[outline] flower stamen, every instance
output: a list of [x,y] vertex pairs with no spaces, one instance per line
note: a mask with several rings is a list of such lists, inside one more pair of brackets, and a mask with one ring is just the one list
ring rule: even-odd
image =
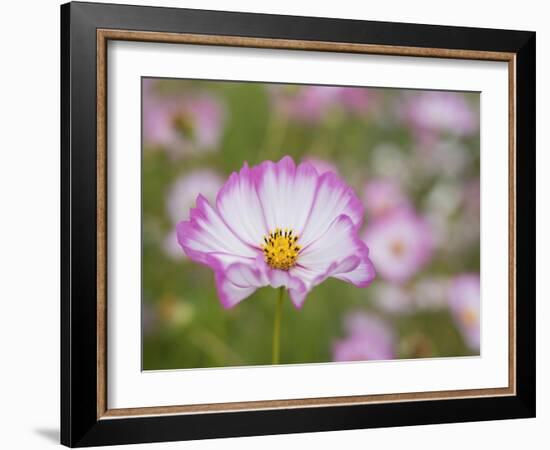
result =
[[264,243],[260,246],[263,250],[266,263],[273,269],[288,270],[296,264],[297,258],[302,246],[297,244],[298,236],[290,229],[286,229],[276,228],[263,238]]

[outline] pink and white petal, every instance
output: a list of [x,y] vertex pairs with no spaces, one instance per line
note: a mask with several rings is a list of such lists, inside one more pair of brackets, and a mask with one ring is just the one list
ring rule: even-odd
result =
[[291,271],[292,275],[302,281],[305,286],[305,290],[293,290],[289,289],[289,295],[291,300],[298,309],[302,307],[307,295],[313,288],[327,279],[327,278],[332,277],[351,283],[359,287],[365,287],[369,285],[374,278],[374,270],[369,270],[372,268],[372,264],[369,260],[365,261],[357,256],[350,256],[342,261],[333,263],[322,273],[315,272],[302,267],[294,267]]
[[310,278],[310,288],[311,288],[320,284],[328,278],[331,277],[337,277],[342,274],[345,274],[354,270],[355,270],[360,263],[361,262],[359,257],[355,255],[347,256],[343,261],[336,261],[332,263],[322,272],[312,272],[316,275],[312,278]]
[[177,237],[180,246],[188,257],[192,260],[214,269],[218,267],[226,267],[234,263],[239,262],[249,264],[254,261],[254,258],[241,256],[229,253],[209,251],[207,250],[195,250],[190,246],[184,246],[182,243],[182,236],[186,236],[186,240],[191,237],[190,241],[192,241],[194,236],[200,234],[200,231],[195,231],[196,225],[189,221],[179,222],[176,228]]
[[294,275],[288,271],[279,270],[270,268],[264,261],[263,255],[259,255],[256,259],[255,264],[260,274],[262,286],[269,286],[276,289],[282,287],[286,288],[293,303],[298,309],[302,306],[308,291],[306,284],[303,279]]
[[300,291],[305,289],[305,285],[302,280],[298,278],[293,276],[287,271],[280,270],[276,269],[268,269],[266,273],[267,279],[271,287],[275,288],[284,287],[290,290],[295,290]]
[[376,275],[375,269],[373,264],[368,257],[368,255],[366,255],[361,258],[359,263],[356,268],[348,272],[344,272],[337,274],[331,275],[336,278],[354,285],[361,288],[369,285],[375,277]]
[[289,296],[293,304],[297,309],[301,309],[310,290],[306,288],[302,290],[294,289],[290,289],[288,290]]
[[271,287],[275,288],[284,287],[288,290],[291,300],[296,308],[301,308],[305,299],[308,290],[306,284],[298,277],[294,276],[287,271],[285,271],[274,269],[267,269],[265,273]]
[[320,275],[320,272],[308,269],[308,268],[300,266],[301,265],[297,265],[289,269],[289,273],[293,276],[300,279],[304,283],[308,290],[312,289],[314,280]]
[[278,227],[292,229],[299,235],[303,229],[311,208],[316,189],[318,176],[316,171],[310,164],[304,163],[296,167],[292,158],[286,156],[278,162],[265,161],[254,169],[254,174],[258,196],[260,200],[268,228],[272,230]]
[[350,218],[345,215],[339,215],[327,227],[324,233],[308,246],[304,246],[299,255],[298,264],[311,270],[322,273],[334,262],[339,262],[350,256],[359,254],[366,247],[364,243],[359,239],[356,227]]
[[291,158],[284,158],[279,162],[265,161],[254,168],[254,173],[258,195],[261,203],[266,223],[270,230],[283,226],[284,218],[284,209],[286,205],[287,192],[289,192],[295,175],[295,165]]
[[211,267],[218,267],[217,264],[221,267],[227,267],[235,263],[240,263],[249,265],[254,263],[254,258],[244,257],[239,256],[231,254],[213,252],[207,254],[207,265]]
[[312,207],[319,176],[315,168],[309,163],[303,163],[297,166],[291,197],[288,202],[288,212],[287,210],[288,225],[284,225],[295,231],[299,237],[303,232]]
[[213,253],[225,254],[229,257],[233,256],[238,259],[241,258],[255,258],[257,255],[257,251],[244,243],[230,230],[217,213],[203,196],[199,195],[197,199],[197,207],[192,209],[190,213],[190,220],[180,222],[176,227],[178,242],[190,258],[198,262],[206,263],[207,255]]
[[305,247],[325,233],[337,217],[344,215],[348,216],[355,227],[360,228],[363,222],[364,210],[362,203],[351,188],[332,172],[327,172],[322,175],[319,178],[313,205],[308,217],[305,228],[300,237],[300,244]]
[[313,281],[314,285],[317,285],[321,283],[329,277],[334,276],[334,277],[351,272],[356,269],[360,262],[360,258],[355,255],[350,255],[341,261],[335,262],[330,265],[325,272],[317,276]]
[[325,233],[306,248],[300,253],[298,266],[289,270],[292,274],[302,279],[310,288],[322,282],[327,278],[332,276],[351,283],[361,287],[367,286],[374,278],[374,270],[371,262],[368,257],[368,249],[363,241],[359,239],[356,227],[348,216],[341,215],[333,222]]
[[263,214],[262,208],[259,200],[251,170],[246,163],[239,173],[233,173],[218,193],[216,201],[217,209],[221,217],[229,228],[243,241],[249,245],[255,247],[259,247],[263,237],[268,231]]
[[251,295],[260,287],[266,286],[268,283],[261,271],[252,264],[234,263],[225,269],[219,268],[215,274],[216,286],[221,303],[224,308],[231,308],[243,300]]
[[263,262],[260,257],[253,262],[244,263],[240,262],[232,264],[225,268],[216,261],[210,261],[215,271],[216,285],[222,305],[226,308],[230,308],[251,295],[257,289],[261,287],[268,286],[275,288],[285,287],[288,290],[291,298],[296,307],[301,307],[307,290],[303,281],[298,278],[292,276],[286,271],[277,270],[268,268]]

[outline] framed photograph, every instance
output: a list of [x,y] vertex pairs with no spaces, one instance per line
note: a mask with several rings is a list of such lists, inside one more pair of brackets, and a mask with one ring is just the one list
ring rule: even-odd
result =
[[535,415],[535,38],[533,32],[69,2],[61,7],[61,175],[62,226],[61,367],[61,442],[70,447],[531,417]]

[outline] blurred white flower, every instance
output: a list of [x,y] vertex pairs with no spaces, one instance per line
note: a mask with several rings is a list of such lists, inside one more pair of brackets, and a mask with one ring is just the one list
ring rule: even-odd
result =
[[427,174],[448,177],[457,177],[461,176],[472,160],[469,150],[457,139],[449,138],[451,139],[438,140],[431,146],[422,145],[416,148],[416,155],[421,169]]
[[373,291],[374,301],[376,305],[380,310],[390,314],[403,314],[411,312],[413,309],[413,297],[403,288],[394,284],[380,282],[373,285]]
[[371,164],[371,169],[374,176],[389,178],[400,180],[402,184],[406,184],[410,179],[411,176],[410,163],[409,159],[401,148],[394,144],[389,142],[385,143],[381,143],[372,149]]
[[422,309],[435,310],[445,308],[447,305],[447,298],[449,286],[449,280],[445,277],[434,277],[428,276],[417,281],[413,287],[413,291],[414,303],[418,309]]
[[165,237],[161,246],[166,255],[172,259],[177,260],[181,260],[186,259],[186,256],[178,243],[176,234],[175,227],[180,220],[187,217],[191,208],[195,205],[195,200],[198,195],[201,194],[210,201],[214,200],[217,193],[224,181],[216,172],[208,169],[198,169],[177,179],[170,188],[166,198],[166,208],[167,214],[172,223],[173,228]]

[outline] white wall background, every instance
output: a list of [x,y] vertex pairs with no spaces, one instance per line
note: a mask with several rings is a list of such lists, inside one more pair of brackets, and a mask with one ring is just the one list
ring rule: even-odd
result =
[[[59,81],[59,0],[28,0],[7,2],[2,5],[0,92],[0,359],[0,447],[8,449],[38,449],[55,446],[58,441],[59,404]],[[128,3],[286,14],[532,30],[537,31],[537,156],[538,160],[537,237],[537,297],[526,301],[537,301],[538,415],[537,419],[294,435],[133,446],[127,448],[231,449],[319,448],[374,449],[412,448],[453,450],[467,447],[480,448],[516,449],[527,444],[530,449],[548,448],[550,420],[550,328],[545,324],[550,317],[550,287],[544,282],[550,269],[546,254],[550,249],[548,199],[542,194],[550,193],[549,154],[550,139],[542,125],[549,123],[550,31],[545,3],[534,0],[490,2],[466,0],[449,3],[432,0],[369,2],[342,0],[335,2],[280,0],[263,3],[251,0],[133,1]]]

